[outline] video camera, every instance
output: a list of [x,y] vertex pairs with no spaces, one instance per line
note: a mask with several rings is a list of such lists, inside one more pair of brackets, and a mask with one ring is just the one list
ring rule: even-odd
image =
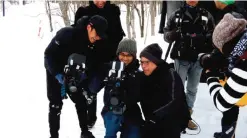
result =
[[124,103],[121,99],[122,92],[122,88],[121,87],[126,75],[125,74],[123,71],[124,67],[124,62],[114,61],[111,63],[112,67],[110,70],[108,75],[105,80],[104,79],[107,88],[109,88],[109,92],[108,90],[109,96],[110,98],[108,103],[110,104],[110,110],[114,112],[112,113],[119,114],[123,114],[126,109],[126,107]]
[[87,103],[90,104],[92,103],[93,97],[91,96],[89,96],[88,92],[86,92],[82,86],[82,83],[85,78],[86,80],[86,61],[86,57],[83,55],[78,54],[74,53],[75,54],[71,54],[68,59],[67,64],[64,69],[65,77],[65,86],[67,93],[68,91],[70,95],[71,94],[78,92],[82,92],[82,93],[85,97],[87,99]]
[[219,79],[224,79],[226,75],[228,72],[228,60],[218,49],[214,49],[211,53],[207,54],[203,54],[199,55],[199,61],[202,68],[204,68],[204,70],[209,70],[214,72],[219,77],[221,78]]

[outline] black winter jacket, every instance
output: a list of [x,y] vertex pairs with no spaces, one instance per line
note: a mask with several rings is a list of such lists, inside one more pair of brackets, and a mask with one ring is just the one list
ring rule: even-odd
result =
[[[126,110],[124,113],[125,123],[134,123],[141,124],[142,122],[142,117],[140,108],[138,104],[137,104],[140,100],[140,71],[138,70],[139,66],[139,62],[136,58],[134,61],[124,68],[124,71],[123,71],[126,76],[126,78],[121,83],[121,91],[120,98],[124,103],[126,106]],[[102,114],[103,114],[108,111],[109,111],[109,100],[111,96],[109,92],[113,88],[106,85],[104,95],[104,103],[105,105],[103,109]]]
[[[177,38],[173,47],[171,54],[171,58],[174,59],[178,59],[190,61],[196,61],[199,53],[202,53],[211,52],[213,48],[212,45],[212,33],[215,26],[213,18],[211,14],[205,10],[201,8],[195,7],[197,8],[189,8],[185,6],[179,9],[171,15],[167,23],[167,25],[164,29],[164,40],[169,43],[171,43],[175,40],[170,39],[171,32],[175,30],[178,30],[180,35]],[[181,22],[179,22],[179,19],[181,19]],[[192,34],[197,34],[193,36],[192,35]]]
[[79,7],[75,15],[75,25],[79,18],[80,18],[84,16],[88,16],[90,17],[95,15],[99,15],[105,18],[108,22],[108,28],[106,32],[108,39],[103,41],[99,41],[94,45],[106,45],[107,51],[108,51],[106,55],[105,56],[108,60],[108,62],[113,61],[115,58],[117,48],[119,43],[122,39],[125,34],[122,28],[120,17],[120,11],[119,7],[114,4],[110,4],[110,3],[108,0],[106,3],[104,7],[104,8],[101,9],[96,6],[93,2],[93,1],[88,2],[90,3],[89,6],[85,7]]
[[67,63],[68,57],[73,53],[77,53],[86,56],[86,66],[88,69],[87,75],[89,76],[94,72],[100,71],[102,66],[106,61],[104,54],[107,53],[102,45],[102,47],[95,46],[89,43],[88,34],[86,27],[88,23],[89,18],[85,16],[80,21],[75,27],[66,27],[59,30],[56,35],[51,41],[47,48],[45,50],[44,54],[45,68],[54,76],[60,73],[63,74],[64,67]]
[[186,117],[185,113],[188,113],[188,107],[183,104],[186,103],[184,88],[181,79],[177,73],[173,70],[171,74],[170,68],[168,64],[164,62],[156,68],[150,76],[145,76],[144,73],[141,79],[141,89],[140,93],[141,99],[141,105],[144,116],[146,121],[150,120],[154,120],[157,122],[166,122],[159,125],[169,125],[169,123],[175,122],[179,124],[181,119],[185,117]]

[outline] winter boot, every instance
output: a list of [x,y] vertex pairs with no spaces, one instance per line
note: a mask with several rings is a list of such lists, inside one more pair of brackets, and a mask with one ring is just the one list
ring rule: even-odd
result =
[[214,134],[214,138],[221,138],[223,134],[222,132],[215,132]]
[[95,138],[91,132],[89,131],[85,132],[81,132],[81,138]]
[[214,138],[235,138],[235,131],[236,127],[236,123],[235,121],[232,125],[228,126],[222,126],[222,132],[218,132],[214,133]]
[[[198,128],[198,126],[191,120],[189,120],[188,125],[188,129],[193,130],[197,130]],[[193,111],[192,109],[189,109],[190,115],[192,115]]]

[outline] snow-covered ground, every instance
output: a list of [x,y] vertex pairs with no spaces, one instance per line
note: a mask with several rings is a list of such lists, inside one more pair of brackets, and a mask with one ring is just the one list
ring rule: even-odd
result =
[[[45,138],[49,137],[48,112],[48,100],[46,94],[46,81],[43,57],[44,50],[51,39],[52,35],[49,31],[49,26],[43,3],[38,3],[22,6],[10,6],[6,13],[6,17],[0,17],[0,61],[1,65],[0,76],[0,89],[1,93],[0,108],[0,138],[14,138],[19,137],[24,138]],[[201,134],[192,136],[190,135],[182,135],[182,138],[211,138],[215,131],[221,131],[220,122],[222,115],[213,105],[209,95],[207,84],[200,84],[198,91],[198,95],[193,116],[196,121],[201,127]],[[61,138],[79,138],[80,134],[80,130],[74,104],[69,100],[64,100],[64,104],[61,117],[61,125],[60,134]],[[246,129],[247,125],[247,107],[241,108],[236,133],[236,138],[247,138],[247,133]],[[98,119],[96,124],[92,131],[97,138],[103,138],[104,134],[104,128],[103,121],[100,115],[101,108],[103,103],[102,99],[103,92],[101,91],[98,95]],[[147,45],[155,42],[160,44],[165,52],[167,45],[163,40],[162,35],[158,34],[154,36],[149,36],[147,39],[146,44],[143,44],[143,38],[137,38],[138,44],[138,53]],[[126,31],[125,18],[125,11],[121,15],[123,27]],[[42,26],[43,35],[42,40],[38,35],[39,26]],[[58,17],[54,17],[54,23],[60,23],[56,29],[59,29],[59,25],[63,25]],[[156,33],[157,31],[160,17],[157,15],[156,22]],[[138,35],[139,29],[136,25]],[[39,24],[42,22],[43,26]]]

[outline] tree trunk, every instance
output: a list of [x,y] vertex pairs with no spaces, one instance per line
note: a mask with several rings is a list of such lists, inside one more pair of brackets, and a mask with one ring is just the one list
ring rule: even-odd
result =
[[127,14],[126,15],[126,24],[127,30],[128,38],[131,38],[131,34],[130,25],[131,25],[130,18],[130,5],[128,0],[126,3]]
[[50,32],[54,31],[53,30],[52,21],[51,13],[50,4],[49,0],[47,0],[45,1],[46,13],[47,15],[49,20],[50,28]]
[[65,26],[70,26],[70,21],[68,13],[69,7],[69,2],[67,1],[59,1],[59,3],[58,1],[59,5],[62,15],[62,17],[64,21]]
[[131,20],[131,25],[132,35],[132,39],[136,38],[135,25],[135,21],[134,8],[135,4],[133,1],[131,7],[131,13],[130,11],[131,16],[129,17],[131,17],[130,22]]
[[155,1],[150,1],[150,9],[151,23],[151,36],[154,36],[155,34],[155,8],[156,4],[155,6]]
[[144,37],[144,3],[145,2],[141,1],[141,13],[140,11],[135,4],[134,7],[137,12],[139,19],[140,33],[141,37]]

